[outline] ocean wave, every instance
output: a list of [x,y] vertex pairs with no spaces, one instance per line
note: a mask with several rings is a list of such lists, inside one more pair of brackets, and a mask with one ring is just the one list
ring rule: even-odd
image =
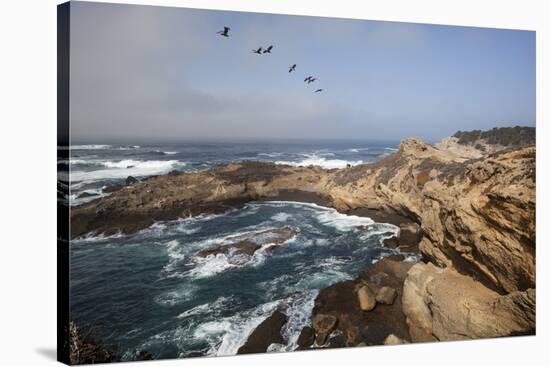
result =
[[396,151],[399,149],[390,147],[386,147],[383,149],[392,151]]
[[271,217],[271,220],[279,222],[286,222],[291,216],[292,215],[287,213],[281,212],[279,212]]
[[107,179],[121,179],[130,176],[135,176],[140,177],[158,174],[165,174],[177,168],[184,167],[187,163],[176,160],[158,161],[147,161],[123,160],[121,161],[105,161],[97,163],[107,168],[93,171],[85,171],[73,170],[70,175],[72,181],[98,180]]
[[367,147],[363,148],[354,148],[348,149],[349,152],[356,153],[360,153],[358,152],[369,150],[369,148],[365,148]]
[[193,334],[195,338],[206,340],[211,344],[211,348],[208,353],[210,355],[220,356],[235,355],[240,347],[245,343],[248,337],[257,326],[274,311],[282,303],[279,301],[273,301],[261,305],[257,307],[220,320],[204,323],[199,326]]
[[342,214],[334,209],[327,208],[326,210],[316,216],[316,220],[323,225],[333,227],[339,231],[344,232],[355,230],[359,227],[363,226],[367,226],[372,224],[375,222],[373,220],[367,217],[362,217],[351,215]]
[[164,306],[173,306],[177,304],[191,300],[196,293],[198,287],[188,284],[187,284],[175,290],[163,293],[155,297],[154,300],[157,304]]
[[215,316],[221,310],[227,308],[228,304],[233,301],[233,297],[230,296],[228,297],[221,296],[213,302],[202,304],[194,307],[181,313],[176,317],[179,319],[183,319],[207,313],[211,316]]
[[306,158],[298,162],[294,161],[276,161],[275,164],[284,165],[288,165],[292,166],[297,167],[318,166],[327,169],[335,169],[346,168],[348,164],[352,166],[363,164],[363,160],[352,161],[348,160],[336,159],[327,159],[315,154],[307,155],[306,154]]
[[70,148],[72,150],[96,150],[109,149],[113,146],[111,145],[93,144],[89,144],[87,145],[71,145]]
[[273,158],[275,157],[279,157],[283,155],[285,153],[276,152],[273,152],[269,153],[258,153],[258,156],[265,156]]

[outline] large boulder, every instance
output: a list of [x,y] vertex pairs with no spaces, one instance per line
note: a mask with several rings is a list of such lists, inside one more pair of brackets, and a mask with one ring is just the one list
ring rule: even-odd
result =
[[274,313],[257,326],[255,330],[250,335],[244,345],[239,348],[237,354],[259,353],[266,352],[269,346],[274,343],[284,344],[285,340],[281,334],[281,329],[287,321],[287,316],[278,309]]
[[393,303],[397,295],[397,293],[395,289],[391,287],[385,286],[379,289],[376,294],[376,302],[388,305],[394,304]]
[[485,338],[514,335],[535,334],[535,290],[518,291],[505,295],[501,295],[470,277],[460,274],[451,268],[441,269],[430,263],[419,263],[411,268],[405,281],[402,300],[404,312],[406,316],[412,341],[453,340]]
[[309,348],[315,341],[315,333],[312,327],[308,326],[304,326],[306,327],[303,327],[297,340],[298,350],[301,350]]
[[370,311],[374,309],[376,305],[376,297],[375,295],[370,289],[367,285],[364,285],[359,288],[357,292],[357,296],[360,307],[362,311]]

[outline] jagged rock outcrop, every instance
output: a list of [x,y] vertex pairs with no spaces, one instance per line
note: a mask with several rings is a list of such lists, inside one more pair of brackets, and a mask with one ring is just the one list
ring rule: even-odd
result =
[[[521,146],[514,145],[514,140],[498,132],[487,135],[487,145],[493,137],[499,145],[498,149],[486,149],[474,156],[450,149],[439,149],[416,138],[405,139],[400,145],[398,151],[375,163],[334,170],[324,170],[318,167],[292,167],[259,162],[246,162],[230,164],[195,173],[178,173],[146,179],[115,191],[109,196],[73,208],[71,212],[71,234],[73,238],[91,232],[111,234],[116,232],[133,233],[158,221],[206,213],[217,213],[253,200],[267,200],[298,192],[300,197],[318,201],[345,213],[355,213],[366,210],[382,218],[390,212],[406,217],[420,228],[415,232],[425,264],[416,265],[407,277],[404,288],[404,308],[413,341],[458,339],[533,333],[535,328],[535,146],[523,144],[531,140],[520,139]],[[346,294],[341,300],[353,300],[359,310],[356,293]],[[344,283],[339,289],[354,285]],[[446,281],[456,286],[450,289]],[[349,321],[340,320],[339,326]]]

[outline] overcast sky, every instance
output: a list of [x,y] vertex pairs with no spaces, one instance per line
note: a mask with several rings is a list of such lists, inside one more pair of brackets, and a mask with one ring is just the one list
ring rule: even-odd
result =
[[[503,30],[251,13],[195,10],[180,8],[73,2],[71,9],[71,135],[74,142],[151,142],[205,138],[388,139],[397,140],[412,135],[435,141],[459,130],[488,129],[497,126],[535,126],[535,32]],[[251,49],[272,44],[274,48],[271,55],[254,55]],[[215,34],[224,26],[231,27],[229,39]],[[319,79],[308,86],[302,81],[306,75],[313,75]],[[288,66],[297,63],[296,73],[288,73]],[[323,93],[312,93],[317,88],[324,88]]]

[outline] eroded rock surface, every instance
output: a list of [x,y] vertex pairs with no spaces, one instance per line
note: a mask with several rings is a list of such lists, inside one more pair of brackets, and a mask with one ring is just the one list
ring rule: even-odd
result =
[[[290,193],[298,200],[317,200],[344,213],[376,213],[383,217],[391,212],[417,224],[400,226],[400,236],[395,244],[401,248],[400,237],[416,236],[425,264],[416,265],[407,278],[403,292],[399,284],[391,285],[398,292],[393,305],[380,305],[370,312],[361,312],[355,291],[356,281],[343,282],[321,291],[319,295],[325,302],[316,306],[316,313],[329,313],[338,319],[338,329],[342,330],[347,345],[357,345],[356,339],[368,344],[378,342],[361,335],[383,335],[381,342],[391,333],[405,340],[446,340],[534,333],[535,327],[535,146],[525,139],[515,145],[511,135],[497,132],[481,135],[487,145],[501,145],[493,149],[473,144],[474,155],[451,149],[440,144],[438,148],[413,137],[401,142],[398,151],[375,163],[334,170],[324,170],[318,167],[293,167],[260,162],[233,163],[194,173],[178,173],[146,179],[115,191],[110,195],[71,209],[71,237],[78,237],[90,232],[110,234],[118,232],[133,233],[158,221],[206,213],[219,213],[252,200],[269,200]],[[410,332],[403,332],[375,319],[369,321],[370,332],[365,331],[363,316],[356,318],[357,313],[387,320],[378,309],[389,308],[401,311],[401,293],[405,293],[404,304]],[[252,251],[254,247],[242,244],[243,251]]]

